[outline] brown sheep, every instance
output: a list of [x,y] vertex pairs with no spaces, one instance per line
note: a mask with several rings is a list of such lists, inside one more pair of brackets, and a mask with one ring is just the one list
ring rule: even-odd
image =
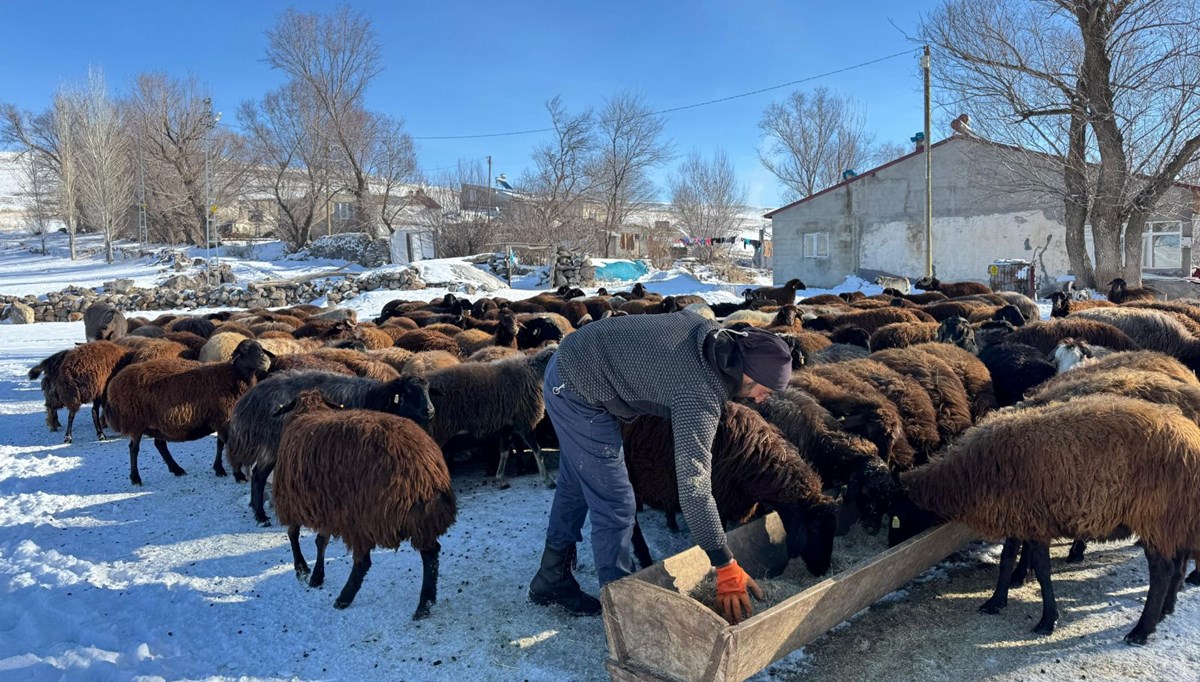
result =
[[781,305],[795,303],[796,292],[807,288],[801,280],[793,278],[779,287],[763,287],[744,290],[743,295],[748,300],[769,300]]
[[[828,410],[837,417],[846,431],[862,436],[876,445],[879,458],[902,469],[911,467],[915,458],[915,449],[908,440],[903,417],[895,403],[873,383],[860,374],[846,367],[855,360],[819,366],[794,374],[788,385],[805,391],[814,397]],[[864,406],[870,407],[869,411],[864,411]]]
[[389,365],[398,372],[402,372],[408,362],[414,355],[412,352],[404,349],[392,347],[367,351],[367,355],[371,358]]
[[253,324],[249,327],[250,331],[256,336],[260,337],[269,332],[280,332],[292,336],[295,329],[289,325],[281,322],[259,322]]
[[948,364],[954,371],[962,383],[970,401],[972,418],[977,420],[998,407],[990,372],[977,356],[955,345],[946,343],[927,343],[914,345],[911,349],[925,353]]
[[195,440],[216,432],[218,436],[214,472],[219,476],[226,475],[221,456],[230,415],[237,400],[269,371],[272,357],[255,341],[246,339],[240,344],[229,363],[204,364],[178,359],[157,360],[130,365],[115,375],[107,388],[106,418],[114,429],[130,437],[130,480],[135,486],[143,483],[136,467],[142,435],[150,435],[169,470],[178,477],[187,473],[173,460],[166,443]]
[[1115,278],[1109,282],[1110,290],[1107,296],[1108,300],[1119,305],[1134,301],[1152,301],[1160,299],[1161,293],[1154,289],[1147,287],[1128,288],[1126,280],[1122,278]]
[[847,302],[837,295],[831,294],[823,294],[805,298],[799,301],[799,305],[842,305]]
[[[1193,323],[1200,324],[1200,306],[1194,304],[1177,301],[1168,302],[1166,301],[1149,301],[1139,300],[1122,304],[1122,307],[1130,307],[1156,310],[1171,313],[1188,319]],[[1193,325],[1189,325],[1189,329],[1194,329]]]
[[1153,310],[1119,306],[1115,308],[1100,308],[1074,313],[1072,317],[1109,324],[1121,330],[1143,349],[1162,352],[1178,359],[1194,371],[1200,367],[1200,339],[1192,333],[1188,325],[1170,313]]
[[357,351],[333,348],[321,348],[311,352],[314,357],[343,364],[356,375],[377,381],[389,381],[399,377],[399,372],[393,368],[390,364],[376,360],[370,356]]
[[[900,373],[877,361],[865,358],[839,363],[840,371],[852,374],[868,382],[895,405],[902,419],[905,436],[917,456],[911,461],[892,459],[888,463],[898,470],[910,468],[913,464],[922,462],[939,447],[941,438],[937,428],[937,416],[931,397],[916,380]],[[828,369],[818,367],[811,370],[819,375]],[[833,381],[835,375],[826,375]]]
[[1082,379],[1099,377],[1107,373],[1128,370],[1157,373],[1166,377],[1175,382],[1187,385],[1200,386],[1200,382],[1194,373],[1179,361],[1169,356],[1153,351],[1134,351],[1113,354],[1051,378],[1039,387],[1039,391],[1054,392],[1060,390],[1060,386]]
[[885,325],[877,329],[870,337],[869,348],[873,351],[891,348],[902,348],[918,344],[931,342],[936,340],[939,326],[936,322],[902,322]]
[[256,334],[247,327],[239,323],[227,321],[216,326],[215,333],[229,333],[238,334],[248,338],[255,338]]
[[358,332],[365,344],[368,350],[379,350],[393,347],[395,339],[388,333],[374,326],[366,326],[365,324],[358,327]]
[[302,353],[284,355],[276,357],[272,364],[269,374],[273,375],[286,372],[310,370],[318,371],[349,376],[358,376],[344,364],[331,359],[321,358],[311,354]]
[[465,433],[476,439],[488,438],[500,433],[504,444],[496,477],[498,487],[506,487],[505,470],[514,436],[532,451],[543,482],[549,488],[555,487],[545,467],[540,446],[533,432],[544,415],[542,385],[545,369],[557,346],[549,346],[532,355],[486,363],[461,363],[427,374],[436,410],[428,430],[439,447],[444,447],[456,434]]
[[644,298],[626,302],[619,307],[619,310],[628,314],[656,314],[676,312],[681,309],[674,297],[668,296],[659,301],[654,301]]
[[487,346],[477,351],[466,358],[466,362],[489,362],[513,357],[523,355],[522,351],[512,348],[496,346]]
[[357,325],[349,320],[331,320],[312,318],[299,328],[291,334],[298,339],[312,338],[326,341],[358,338]]
[[425,376],[436,371],[459,364],[460,360],[457,353],[453,354],[443,351],[435,351],[416,352],[405,365],[402,375],[409,376]]
[[1128,334],[1108,323],[1080,317],[1078,313],[1069,317],[1043,321],[1031,322],[1015,331],[1006,338],[1007,342],[1031,345],[1048,356],[1060,342],[1067,339],[1083,340],[1092,345],[1105,347],[1115,351],[1138,350],[1140,347]]
[[1114,307],[1116,304],[1106,300],[1073,300],[1066,294],[1062,292],[1054,292],[1048,297],[1052,303],[1051,318],[1064,318],[1074,312],[1099,307]]
[[73,424],[76,414],[83,404],[92,403],[92,418],[98,441],[106,439],[99,413],[104,404],[105,389],[111,377],[126,356],[133,352],[127,348],[108,341],[92,341],[55,354],[40,363],[28,372],[29,380],[34,380],[44,373],[41,384],[45,400],[46,422],[51,431],[57,431],[59,424],[57,410],[65,407],[69,412],[63,443],[71,443],[73,439]]
[[390,318],[380,325],[381,328],[386,330],[394,327],[409,331],[414,330],[419,328],[419,326],[413,319],[402,316]]
[[927,391],[938,415],[937,423],[943,446],[972,425],[971,403],[964,386],[951,366],[938,358],[912,348],[882,350],[872,353],[868,358],[881,362],[901,374],[912,377]]
[[456,335],[464,331],[464,327],[456,324],[442,323],[436,323],[425,326],[423,329],[440,333],[452,338]]
[[820,403],[815,396],[797,388],[787,388],[774,394],[755,408],[793,444],[821,477],[826,486],[847,486],[843,503],[849,515],[859,514],[868,525],[878,520],[886,509],[896,487],[886,463],[879,458],[876,446],[867,439],[843,429],[843,422]]
[[934,291],[942,293],[951,298],[979,294],[987,294],[992,293],[991,287],[977,282],[942,282],[935,277],[921,277],[913,286],[924,291]]
[[984,319],[988,319],[1000,307],[980,301],[951,300],[921,306],[921,310],[938,322],[953,317],[960,317],[966,319],[970,319],[972,315],[980,311],[987,311]]
[[164,338],[169,341],[175,342],[187,347],[192,353],[192,358],[198,358],[199,354],[201,350],[207,342],[207,337],[203,337],[193,333],[169,331]]
[[920,305],[924,305],[949,300],[949,298],[946,294],[936,291],[930,291],[918,294],[905,294],[893,289],[888,289],[883,292],[897,298]]
[[[355,560],[349,577],[333,606],[342,609],[351,605],[371,564],[370,551],[376,547],[396,549],[407,540],[422,554],[423,580],[414,620],[425,618],[436,601],[440,546],[438,539],[456,521],[456,501],[449,474],[439,450],[426,433],[411,420],[376,411],[331,409],[318,390],[303,391],[295,402],[280,410],[289,412],[279,449],[273,488],[275,507],[281,525],[286,525],[297,577],[318,588],[324,581],[324,551],[330,536],[342,538]],[[311,575],[299,545],[300,527],[310,527],[316,531],[317,560]]]
[[433,350],[439,350],[456,355],[461,354],[461,348],[454,339],[439,332],[422,329],[407,332],[398,338],[395,343],[396,347],[407,349],[416,353]]
[[[787,550],[790,558],[801,557],[812,575],[822,575],[829,571],[838,513],[837,502],[822,493],[823,481],[776,427],[772,426],[752,409],[728,402],[720,421],[712,448],[712,493],[722,520],[744,522],[751,519],[762,503],[779,512],[789,539]],[[670,421],[646,415],[621,428],[630,481],[639,500],[652,506],[678,512],[678,487],[675,475],[674,442]],[[640,559],[645,565],[649,560],[648,549]]]
[[519,325],[516,318],[511,311],[505,310],[500,313],[500,318],[495,332],[491,334],[479,329],[468,330],[456,335],[454,339],[459,346],[461,356],[468,356],[484,348],[493,346],[511,348],[518,348],[518,339]]
[[888,324],[900,322],[912,322],[931,321],[928,315],[917,311],[889,307],[875,310],[858,311],[830,317],[819,317],[815,319],[805,321],[804,326],[809,329],[820,331],[827,331],[843,325],[851,325],[859,327],[869,333],[873,333],[878,329]]
[[981,609],[995,614],[1006,605],[1008,582],[1020,540],[1032,543],[1032,564],[1043,594],[1043,614],[1034,632],[1050,635],[1058,616],[1050,573],[1048,544],[1059,537],[1114,538],[1136,533],[1144,548],[1150,568],[1150,588],[1140,620],[1125,638],[1129,644],[1144,645],[1163,616],[1172,612],[1190,549],[1200,546],[1200,500],[1195,493],[1200,485],[1200,428],[1175,408],[1112,395],[1097,395],[997,415],[960,436],[938,460],[900,476],[912,503],[941,517],[961,522],[986,539],[1006,538],[997,590]]
[[1031,392],[1024,400],[1015,404],[1016,409],[1066,401],[1084,395],[1110,394],[1139,399],[1154,403],[1178,407],[1184,415],[1193,421],[1200,423],[1200,383],[1194,379],[1189,382],[1181,382],[1168,375],[1154,371],[1122,368],[1099,372],[1085,372],[1081,370],[1058,375],[1052,385],[1044,385]]

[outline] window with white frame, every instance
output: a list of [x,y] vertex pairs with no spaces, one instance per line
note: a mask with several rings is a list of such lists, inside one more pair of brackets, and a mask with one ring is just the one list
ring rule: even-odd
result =
[[805,258],[824,259],[829,257],[829,232],[818,232],[816,233],[805,233],[803,236],[803,252]]
[[[1154,221],[1147,222],[1143,234],[1142,269],[1177,269],[1181,267],[1182,255],[1182,221]],[[1094,241],[1091,226],[1085,228],[1085,247],[1094,264],[1095,258]],[[1124,234],[1121,238],[1121,248],[1124,249]]]
[[336,202],[334,205],[334,217],[340,221],[349,221],[353,215],[353,203],[349,202]]
[[1182,221],[1157,221],[1147,223],[1143,236],[1143,261],[1142,268],[1147,269],[1176,269],[1181,267],[1182,251]]

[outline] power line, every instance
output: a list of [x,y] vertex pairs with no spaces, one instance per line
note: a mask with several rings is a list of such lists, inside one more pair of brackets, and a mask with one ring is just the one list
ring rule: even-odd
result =
[[[920,48],[910,48],[883,57],[788,82],[734,95],[676,107],[667,108],[649,113],[648,116],[664,114],[711,105],[755,95],[792,86],[871,65],[915,52]],[[551,132],[554,128],[546,128],[483,134],[428,136],[413,136],[413,140],[444,140],[488,138],[514,136]]]

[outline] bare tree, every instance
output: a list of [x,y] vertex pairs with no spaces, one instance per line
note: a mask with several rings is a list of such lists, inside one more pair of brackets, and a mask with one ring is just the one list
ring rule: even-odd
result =
[[259,166],[252,179],[252,187],[271,195],[278,211],[277,229],[280,237],[296,250],[311,242],[313,226],[338,189],[328,162],[329,147],[324,138],[323,113],[307,101],[308,93],[293,83],[268,93],[260,105],[252,101],[244,102],[239,109],[238,119],[249,135]]
[[410,204],[410,188],[416,179],[416,159],[412,138],[405,132],[403,121],[386,115],[372,113],[364,129],[367,151],[363,164],[373,180],[371,198],[379,222],[391,235],[397,228],[397,220]]
[[79,143],[79,174],[80,204],[83,216],[89,225],[103,234],[106,262],[113,262],[113,242],[128,223],[129,211],[134,202],[134,175],[131,163],[131,148],[125,132],[125,123],[117,105],[109,96],[103,73],[97,69],[89,69],[88,79],[73,132]]
[[[162,73],[142,73],[137,76],[126,102],[136,152],[143,166],[146,185],[147,224],[153,238],[172,243],[200,244],[204,240],[210,188],[214,204],[220,206],[231,204],[244,195],[249,181],[250,165],[248,141],[236,132],[214,127],[207,90],[194,78],[181,80]],[[211,187],[206,186],[206,162]]]
[[759,127],[764,136],[765,148],[760,150],[760,158],[764,166],[784,184],[788,200],[807,196],[841,181],[843,170],[860,169],[876,157],[872,149],[872,136],[866,132],[863,109],[852,99],[819,86],[811,94],[795,90],[784,102],[774,102],[765,110],[759,122]]
[[515,204],[506,222],[526,236],[528,241],[557,246],[581,247],[590,242],[594,232],[587,222],[588,218],[584,210],[584,201],[591,187],[589,174],[596,148],[593,113],[589,110],[576,114],[569,113],[559,98],[555,97],[546,103],[554,131],[552,139],[535,147],[533,156],[534,168],[523,175],[518,185],[523,198]]
[[[723,239],[735,236],[741,226],[741,215],[745,209],[747,190],[744,184],[738,182],[733,165],[723,150],[717,149],[714,153],[711,162],[705,160],[699,151],[693,151],[672,176],[669,181],[672,209],[680,225],[693,236],[717,239]],[[720,249],[718,244],[710,244],[707,249],[709,262],[713,260]]]
[[56,92],[51,108],[37,115],[21,111],[9,103],[0,107],[3,123],[0,129],[0,142],[17,146],[21,151],[36,155],[42,165],[54,175],[57,204],[68,234],[69,253],[72,260],[76,259],[75,236],[79,221],[78,204],[79,197],[78,178],[78,146],[71,130],[72,120],[79,106],[80,96],[75,88],[63,84]]
[[611,241],[610,234],[618,232],[630,214],[643,208],[657,198],[657,189],[649,177],[649,172],[671,160],[674,154],[671,143],[663,139],[665,121],[660,115],[655,114],[640,95],[628,90],[618,92],[606,101],[597,119],[597,153],[592,171],[594,196],[604,209],[601,218],[603,251],[608,257]]
[[342,4],[330,16],[302,13],[290,8],[281,16],[275,28],[268,31],[267,63],[288,74],[295,86],[304,89],[306,98],[321,112],[331,145],[345,165],[346,183],[356,199],[353,223],[361,230],[377,233],[369,198],[370,188],[369,170],[365,160],[373,145],[365,143],[363,127],[371,119],[364,106],[366,88],[382,70],[378,37],[366,15]]
[[476,194],[478,189],[490,188],[487,171],[482,163],[461,161],[455,168],[446,170],[421,181],[422,190],[439,204],[439,208],[418,213],[419,218],[433,236],[436,254],[440,258],[465,256],[484,252],[501,239],[505,223],[495,213],[496,200],[487,200],[481,205]]
[[57,212],[55,197],[55,176],[37,152],[27,151],[21,155],[18,181],[21,191],[23,206],[27,215],[27,224],[32,234],[40,237],[42,255],[48,253],[46,238],[52,227],[52,222]]
[[1155,211],[1167,189],[1196,158],[1200,148],[1200,9],[1195,0],[1001,0],[984,4],[953,0],[922,20],[921,37],[940,48],[934,63],[946,97],[996,115],[981,117],[987,136],[1043,151],[1058,161],[1056,171],[1039,180],[1037,169],[1018,168],[1016,174],[1064,199],[1067,251],[1078,280],[1095,285],[1084,244],[1085,226],[1091,223],[1096,251],[1095,275],[1101,283],[1118,276],[1132,283],[1141,280],[1142,242],[1147,217]]
[[59,204],[62,210],[62,216],[67,228],[70,260],[76,260],[76,234],[80,218],[82,147],[77,132],[77,120],[81,115],[80,111],[83,107],[83,96],[73,87],[61,86],[55,98],[53,117],[56,143],[59,197]]

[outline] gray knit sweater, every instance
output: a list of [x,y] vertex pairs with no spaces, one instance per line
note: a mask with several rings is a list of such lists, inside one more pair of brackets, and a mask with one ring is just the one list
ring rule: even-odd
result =
[[725,564],[731,557],[711,490],[711,450],[724,404],[736,390],[741,376],[740,361],[729,350],[732,346],[715,322],[688,311],[666,314],[621,316],[593,322],[564,338],[556,355],[559,375],[569,390],[591,405],[601,407],[618,418],[626,419],[647,414],[669,419],[672,425],[680,506],[695,542],[708,553],[713,565]]

